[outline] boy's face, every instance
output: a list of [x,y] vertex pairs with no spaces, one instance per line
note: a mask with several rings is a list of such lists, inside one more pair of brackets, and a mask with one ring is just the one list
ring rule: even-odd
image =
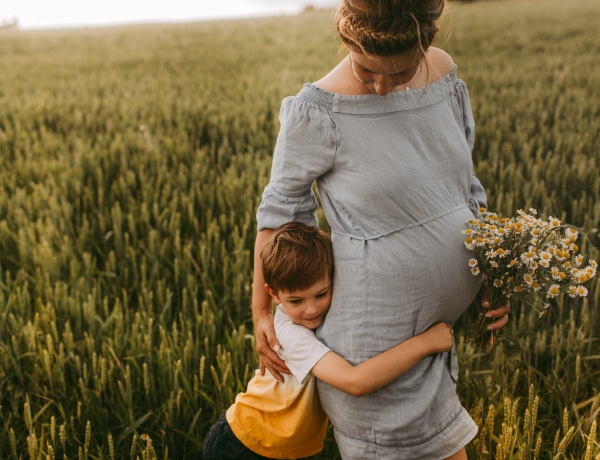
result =
[[317,282],[307,289],[291,291],[283,291],[275,292],[267,284],[265,287],[278,304],[282,304],[286,313],[294,323],[298,324],[310,329],[316,329],[321,323],[330,306],[332,295],[332,283],[330,277],[327,278]]

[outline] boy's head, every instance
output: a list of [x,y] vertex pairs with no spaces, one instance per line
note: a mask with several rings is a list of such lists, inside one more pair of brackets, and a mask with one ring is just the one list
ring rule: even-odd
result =
[[264,246],[261,253],[262,268],[265,281],[274,291],[293,291],[307,288],[319,281],[327,278],[331,279],[333,274],[333,254],[331,240],[329,235],[315,227],[298,222],[292,222],[283,225],[274,230]]
[[320,324],[329,306],[332,291],[331,286],[333,274],[333,250],[329,235],[315,227],[298,222],[292,222],[275,229],[265,244],[261,253],[262,268],[267,290],[277,302],[283,305],[286,312],[294,322],[314,329]]

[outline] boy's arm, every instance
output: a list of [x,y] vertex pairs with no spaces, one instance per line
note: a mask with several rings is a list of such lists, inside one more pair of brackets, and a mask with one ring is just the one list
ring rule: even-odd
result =
[[355,366],[350,363],[332,351],[325,354],[314,366],[311,371],[312,375],[326,383],[340,390],[355,396],[363,396],[384,386],[407,371],[428,355],[452,350],[453,342],[452,326],[442,322],[434,325],[424,332],[407,340],[393,348]]

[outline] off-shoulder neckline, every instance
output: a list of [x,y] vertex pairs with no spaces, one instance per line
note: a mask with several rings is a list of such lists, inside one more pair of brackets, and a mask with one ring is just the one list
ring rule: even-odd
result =
[[381,96],[376,94],[351,94],[339,93],[327,90],[318,86],[314,83],[310,82],[304,84],[304,87],[309,87],[326,95],[337,97],[352,98],[356,97],[361,98],[365,97],[376,98],[385,98],[390,96],[403,95],[413,93],[422,92],[428,88],[430,88],[441,82],[444,83],[449,81],[453,82],[457,80],[456,73],[457,67],[455,63],[452,69],[447,73],[428,85],[405,91],[394,91],[389,93],[385,96]]
[[456,76],[456,64],[452,70],[429,85],[411,90],[392,92],[385,96],[381,96],[374,94],[351,95],[336,93],[326,90],[311,83],[305,83],[301,91],[296,95],[296,99],[333,113],[356,114],[366,115],[379,114],[419,109],[433,105],[460,91],[457,87],[459,80]]

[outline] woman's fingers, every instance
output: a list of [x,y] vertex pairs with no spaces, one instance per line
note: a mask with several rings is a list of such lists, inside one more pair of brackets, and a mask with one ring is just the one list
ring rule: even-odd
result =
[[[282,374],[290,372],[285,363],[273,349],[279,349],[280,345],[273,331],[267,328],[267,333],[256,335],[257,343],[256,348],[260,358],[259,368],[261,375],[264,375],[265,369],[268,369],[271,374],[279,381],[283,382],[284,378]],[[270,330],[272,333],[268,334]]]
[[488,330],[493,330],[495,331],[500,329],[508,323],[509,319],[510,308],[510,304],[506,304],[506,305],[493,310],[489,310],[486,314],[487,318],[492,318],[493,322],[488,325]]

